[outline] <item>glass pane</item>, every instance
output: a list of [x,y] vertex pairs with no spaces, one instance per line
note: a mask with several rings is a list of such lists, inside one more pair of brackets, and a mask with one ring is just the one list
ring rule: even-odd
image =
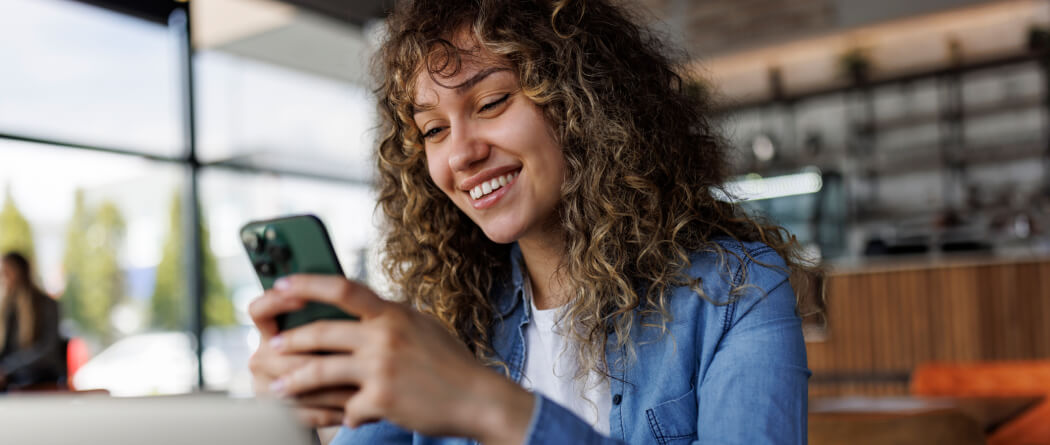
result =
[[209,240],[205,262],[214,261],[226,293],[232,297],[232,314],[227,315],[227,308],[220,305],[206,306],[205,317],[210,324],[204,335],[204,350],[203,363],[207,386],[211,389],[224,389],[236,394],[251,394],[251,380],[246,362],[258,344],[258,335],[247,313],[247,304],[262,293],[262,289],[240,241],[239,230],[246,222],[286,215],[310,213],[317,215],[325,223],[344,271],[349,275],[367,282],[380,291],[386,287],[378,271],[378,247],[379,231],[373,217],[376,201],[373,191],[368,187],[259,174],[237,173],[209,168],[201,176],[202,211]]
[[375,145],[375,103],[369,88],[370,31],[332,19],[290,4],[270,1],[245,0],[237,2],[193,2],[194,37],[198,127],[198,153],[204,162],[222,162],[369,182],[373,173],[372,151]]
[[4,62],[0,74],[0,132],[53,140],[139,151],[162,155],[180,155],[183,151],[178,70],[178,41],[165,27],[77,2],[46,0],[0,0],[0,59]]
[[361,86],[220,52],[205,52],[196,58],[199,112],[200,156],[206,162],[229,160],[245,165],[284,169],[366,181],[371,178],[373,167],[371,152],[374,145],[375,104],[369,93]]
[[[5,186],[0,213],[0,250],[21,250],[31,257],[46,292],[58,299],[63,311],[62,334],[75,339],[70,361],[80,368],[70,379],[78,389],[104,388],[114,395],[140,395],[187,392],[193,390],[197,382],[196,363],[191,336],[185,332],[185,324],[159,327],[170,311],[185,311],[189,301],[173,284],[186,281],[181,266],[175,267],[165,253],[165,244],[178,243],[179,223],[172,224],[170,207],[183,184],[184,170],[179,165],[159,163],[132,157],[0,140],[0,183]],[[156,305],[154,295],[174,295],[175,305]],[[86,364],[77,357],[84,352]]]

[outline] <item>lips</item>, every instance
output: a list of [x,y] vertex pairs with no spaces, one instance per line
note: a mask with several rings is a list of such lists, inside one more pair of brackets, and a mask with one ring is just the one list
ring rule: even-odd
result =
[[462,191],[469,192],[478,186],[482,186],[483,183],[487,182],[509,173],[516,172],[522,169],[522,165],[509,165],[500,167],[490,168],[480,172],[461,182],[457,188]]
[[468,191],[472,199],[477,200],[494,192],[499,189],[512,183],[517,176],[519,172],[511,172],[485,181]]

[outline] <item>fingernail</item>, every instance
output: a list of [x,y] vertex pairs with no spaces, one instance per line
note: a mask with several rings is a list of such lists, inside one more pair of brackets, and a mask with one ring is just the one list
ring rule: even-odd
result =
[[287,290],[290,286],[290,281],[286,278],[281,278],[274,282],[273,289],[281,291]]
[[270,339],[269,344],[272,349],[279,350],[283,348],[285,343],[282,335],[276,335]]
[[269,388],[271,392],[277,395],[284,395],[285,390],[287,385],[286,386],[286,381],[284,378],[282,378],[272,381]]

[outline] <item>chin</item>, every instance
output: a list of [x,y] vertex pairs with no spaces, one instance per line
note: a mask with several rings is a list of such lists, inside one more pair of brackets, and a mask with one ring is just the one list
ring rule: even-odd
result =
[[494,229],[488,229],[482,226],[482,230],[488,239],[497,244],[508,244],[517,241],[520,237],[520,233],[517,231]]

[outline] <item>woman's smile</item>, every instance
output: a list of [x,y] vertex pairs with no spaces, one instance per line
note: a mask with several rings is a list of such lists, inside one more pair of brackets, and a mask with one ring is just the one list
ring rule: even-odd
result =
[[467,191],[474,209],[481,210],[487,209],[492,207],[511,191],[512,186],[516,184],[521,170],[518,170],[487,179]]

